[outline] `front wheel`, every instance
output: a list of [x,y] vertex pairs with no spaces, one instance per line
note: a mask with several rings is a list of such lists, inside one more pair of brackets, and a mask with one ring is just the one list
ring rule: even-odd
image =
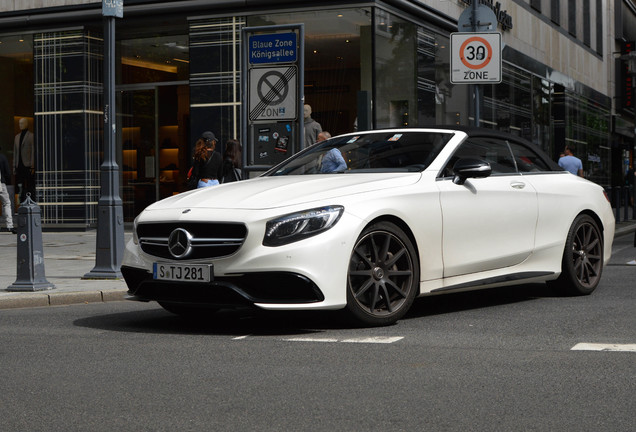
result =
[[562,262],[562,273],[554,283],[570,295],[587,295],[593,292],[600,281],[603,268],[603,240],[601,231],[593,218],[588,215],[580,215],[574,220],[567,237]]
[[419,264],[417,254],[409,237],[396,225],[388,222],[380,222],[367,227],[359,237],[352,252],[349,265],[347,289],[347,310],[359,321],[366,325],[377,326],[393,324],[408,311],[418,291],[419,281]]

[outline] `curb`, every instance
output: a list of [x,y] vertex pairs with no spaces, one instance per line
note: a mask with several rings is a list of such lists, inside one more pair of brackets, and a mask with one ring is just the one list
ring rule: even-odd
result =
[[635,232],[636,232],[636,224],[628,224],[627,226],[621,227],[616,227],[614,236],[615,238]]
[[17,293],[3,296],[0,300],[0,309],[26,308],[52,306],[61,306],[63,305],[97,303],[124,300],[127,293],[127,289],[113,289],[109,290],[79,291],[64,292],[38,293]]

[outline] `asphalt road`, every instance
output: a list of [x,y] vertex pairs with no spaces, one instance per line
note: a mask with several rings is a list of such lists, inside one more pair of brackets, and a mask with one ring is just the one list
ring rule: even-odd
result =
[[[367,329],[353,328],[337,313],[253,313],[249,311],[224,312],[207,322],[191,322],[167,313],[154,304],[119,302],[0,311],[0,431],[520,431],[636,431],[636,266],[626,264],[636,258],[632,236],[616,239],[614,256],[597,291],[588,297],[560,297],[541,284],[418,299],[408,316],[392,327]],[[603,344],[605,351],[589,351],[590,346],[581,344]]]

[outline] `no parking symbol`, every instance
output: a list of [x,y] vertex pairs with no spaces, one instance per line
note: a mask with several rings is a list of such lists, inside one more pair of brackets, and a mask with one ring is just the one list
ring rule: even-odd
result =
[[249,116],[250,120],[291,120],[296,119],[297,115],[296,111],[297,66],[286,66],[288,67],[264,68],[254,68],[250,70],[250,97]]

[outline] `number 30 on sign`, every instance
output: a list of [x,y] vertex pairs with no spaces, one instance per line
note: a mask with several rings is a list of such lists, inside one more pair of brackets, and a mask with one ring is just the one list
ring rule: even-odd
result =
[[473,84],[484,83],[493,84],[501,82],[501,33],[453,33],[451,36],[451,82],[455,84]]

